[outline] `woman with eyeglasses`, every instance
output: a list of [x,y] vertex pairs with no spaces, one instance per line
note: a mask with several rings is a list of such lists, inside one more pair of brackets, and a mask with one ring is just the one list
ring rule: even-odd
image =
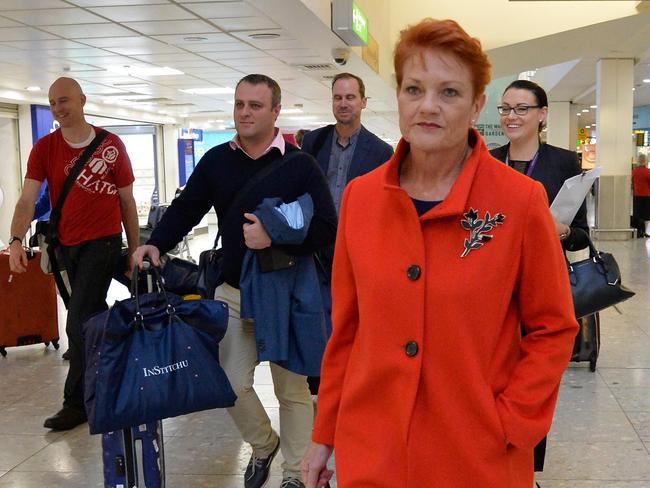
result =
[[[490,78],[490,63],[478,40],[471,37],[454,21],[426,19],[401,31],[394,55],[399,126],[402,136],[392,160],[347,185],[342,201],[333,268],[333,332],[324,357],[312,444],[301,465],[306,488],[323,488],[333,473],[327,467],[328,458],[335,452],[338,486],[349,488],[531,488],[533,481],[533,449],[550,427],[562,373],[567,365],[577,329],[566,268],[542,185],[510,170],[491,156],[482,138],[473,125],[485,103],[485,88]],[[520,329],[522,322],[528,334],[522,339]]]
[[[528,80],[515,80],[505,89],[498,109],[500,116],[500,124],[509,143],[491,151],[492,155],[516,170],[540,182],[545,189],[550,204],[556,196],[565,180],[582,172],[576,152],[542,143],[540,139],[540,134],[545,125],[548,112],[547,94],[541,86]],[[555,220],[556,230],[564,250],[575,251],[588,247],[588,228],[586,206],[584,201],[570,225]]]
[[[565,180],[582,172],[575,152],[540,142],[540,134],[545,125],[548,112],[547,94],[541,86],[528,80],[515,80],[505,89],[498,109],[500,116],[500,124],[510,143],[490,151],[492,155],[516,170],[540,182],[545,188],[549,203],[556,197]],[[555,220],[555,228],[563,249],[567,251],[577,251],[588,247],[588,227],[585,202],[584,201],[570,225]],[[534,467],[536,472],[543,472],[547,440],[546,436],[534,449]]]

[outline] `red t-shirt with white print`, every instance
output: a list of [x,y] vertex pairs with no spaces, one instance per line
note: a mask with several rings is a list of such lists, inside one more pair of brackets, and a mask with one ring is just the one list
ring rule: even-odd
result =
[[[58,229],[59,240],[64,245],[71,246],[102,237],[118,234],[122,231],[122,219],[119,200],[118,189],[133,184],[134,178],[131,163],[123,143],[116,134],[109,133],[86,163],[71,189],[64,203]],[[38,140],[32,149],[28,162],[26,178],[41,181],[47,179],[51,204],[54,209],[66,178],[86,147],[74,148],[66,143],[59,128],[54,132]],[[99,128],[93,127],[96,133],[100,132]]]

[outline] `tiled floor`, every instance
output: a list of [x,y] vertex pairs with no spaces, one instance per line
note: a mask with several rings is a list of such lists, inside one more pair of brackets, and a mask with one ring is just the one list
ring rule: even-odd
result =
[[[602,312],[602,346],[597,373],[591,373],[586,364],[572,364],[564,376],[553,428],[550,432],[546,471],[537,478],[543,488],[650,488],[650,324],[650,240],[638,239],[624,242],[599,242],[600,248],[614,252],[620,265],[625,283],[637,292],[636,298],[619,306],[622,315],[613,309]],[[38,346],[10,349],[7,358],[0,359],[0,488],[71,488],[102,487],[101,450],[99,436],[89,436],[85,425],[66,433],[52,433],[42,428],[42,419],[58,410],[67,364],[61,359],[64,343],[59,351]],[[171,488],[227,488],[243,486],[242,474],[250,454],[225,411],[208,411],[165,421],[165,454],[167,469],[167,486]],[[256,387],[277,429],[278,405],[273,395],[268,365],[261,365],[256,373]],[[273,466],[273,478],[270,487],[277,488],[280,482],[280,462],[276,460]],[[193,240],[192,248],[208,247],[206,238]],[[118,298],[126,294],[126,289],[113,288],[110,296]]]

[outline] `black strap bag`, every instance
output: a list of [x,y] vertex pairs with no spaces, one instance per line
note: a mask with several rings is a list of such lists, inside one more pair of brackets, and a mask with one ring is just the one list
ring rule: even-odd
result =
[[[213,299],[216,288],[224,282],[224,280],[221,270],[221,261],[223,258],[223,248],[217,248],[221,235],[221,230],[223,226],[220,224],[213,248],[200,253],[198,268],[196,287],[196,291],[203,299]],[[232,210],[237,208],[246,194],[263,179],[269,175],[293,157],[302,154],[300,151],[293,151],[275,160],[255,173],[238,192],[225,212],[223,218],[224,223],[230,217]]]
[[42,253],[47,253],[49,260],[49,265],[61,297],[67,308],[70,298],[69,292],[61,273],[61,268],[57,259],[56,248],[60,245],[58,237],[58,225],[64,202],[74,183],[83,168],[89,160],[95,151],[108,134],[106,130],[102,129],[95,137],[82,153],[68,175],[64,183],[60,194],[54,207],[51,212],[44,242],[46,249],[41,248]]
[[572,263],[567,263],[573,298],[575,314],[578,319],[595,313],[633,297],[636,293],[622,285],[620,272],[617,262],[612,254],[598,251],[589,238],[589,248],[590,254],[588,259]]

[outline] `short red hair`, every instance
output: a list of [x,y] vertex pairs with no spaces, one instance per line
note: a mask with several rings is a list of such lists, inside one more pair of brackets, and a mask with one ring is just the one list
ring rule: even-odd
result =
[[468,67],[472,75],[472,84],[475,98],[482,94],[491,77],[491,64],[482,48],[479,40],[468,35],[457,22],[450,20],[438,20],[430,18],[426,18],[416,24],[411,25],[400,32],[400,36],[394,51],[394,66],[398,88],[401,85],[403,78],[403,67],[406,60],[419,51],[429,49],[440,49],[455,55],[464,64]]

